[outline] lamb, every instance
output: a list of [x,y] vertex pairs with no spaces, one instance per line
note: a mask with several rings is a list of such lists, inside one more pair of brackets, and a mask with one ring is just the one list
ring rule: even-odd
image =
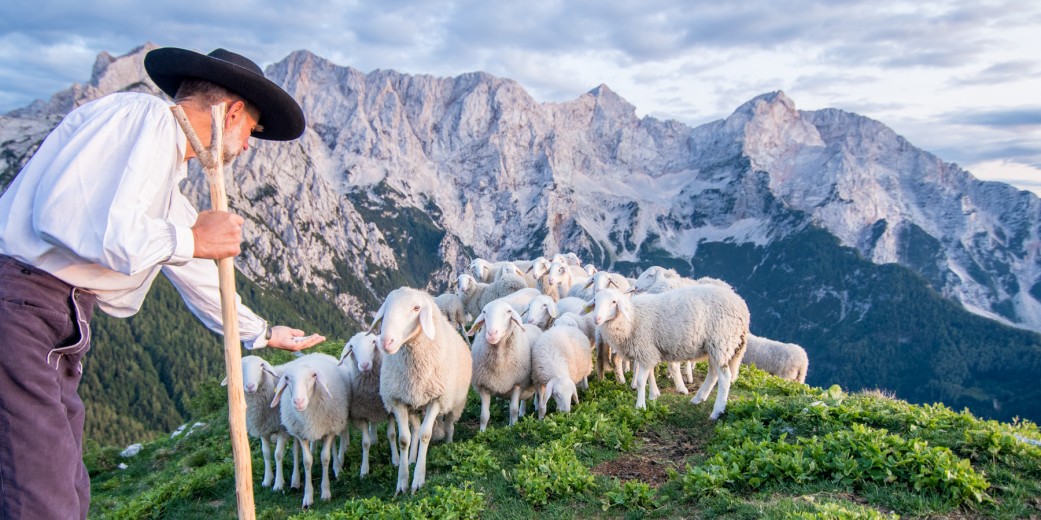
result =
[[[414,442],[417,447],[416,469],[411,488],[413,493],[425,483],[426,458],[435,420],[444,415],[446,442],[452,443],[455,424],[463,412],[471,380],[472,360],[466,344],[437,309],[433,297],[423,291],[402,287],[389,294],[375,316],[370,332],[379,334],[379,344],[385,353],[380,373],[380,393],[385,408],[393,413],[397,426],[399,454],[398,479],[395,494],[406,491],[409,478],[409,461],[405,458]],[[423,413],[422,426],[413,434],[409,425]]]
[[495,274],[493,281],[501,278],[505,276],[515,276],[524,279],[527,287],[534,288],[537,282],[534,276],[530,272],[520,269],[514,262],[502,262]]
[[707,355],[709,364],[708,375],[691,402],[695,404],[705,401],[718,380],[718,393],[710,418],[715,421],[724,412],[733,373],[743,358],[749,331],[749,312],[744,300],[731,290],[712,284],[700,284],[656,294],[638,295],[630,297],[612,288],[599,292],[593,302],[594,321],[602,340],[614,350],[632,359],[639,364],[637,371],[637,408],[645,408],[647,380],[652,369],[663,361],[683,361]]
[[572,296],[580,296],[581,291],[589,277],[581,267],[573,266],[559,261],[551,263],[547,281],[550,286],[557,286],[561,297]]
[[641,293],[645,292],[654,293],[659,293],[675,288],[695,285],[697,281],[683,277],[674,270],[665,268],[660,266],[652,266],[643,271],[637,279],[633,287],[636,293]]
[[480,431],[485,431],[490,415],[490,400],[493,395],[510,398],[510,414],[509,425],[514,425],[523,411],[521,402],[531,397],[534,393],[531,377],[531,347],[541,334],[541,330],[534,325],[523,325],[520,314],[503,300],[496,300],[486,305],[468,333],[475,334],[483,327],[485,334],[475,336],[471,354],[473,365],[472,386],[481,398]]
[[808,367],[808,358],[805,350],[797,344],[785,343],[749,334],[746,353],[742,360],[742,364],[754,364],[760,369],[779,377],[804,384]]
[[552,297],[545,295],[539,295],[531,299],[523,314],[529,324],[532,324],[543,330],[549,328],[553,323],[558,314],[565,312],[580,312],[586,304],[584,300],[577,298],[565,298],[555,302]]
[[628,293],[631,288],[629,280],[620,274],[603,271],[598,271],[592,275],[585,285],[583,293],[581,297],[587,300],[592,298],[598,291],[611,287],[616,289],[624,293]]
[[[375,440],[377,424],[389,418],[389,413],[386,409],[379,392],[382,357],[378,344],[379,337],[362,331],[353,336],[345,345],[341,354],[340,364],[347,367],[351,392],[351,399],[348,416],[353,425],[362,432],[362,457],[359,477],[364,478],[369,472],[369,451]],[[388,427],[387,433],[391,448],[392,461],[396,466],[399,460],[393,427]]]
[[547,409],[549,398],[553,397],[559,412],[570,412],[571,402],[578,403],[578,385],[588,389],[588,375],[592,372],[591,354],[589,341],[585,334],[577,328],[568,326],[555,326],[542,333],[532,348],[532,382],[538,390],[539,400],[539,418],[543,419]]
[[467,273],[471,275],[478,281],[484,283],[492,283],[496,278],[504,264],[511,263],[520,269],[522,272],[527,270],[530,266],[531,262],[527,261],[504,262],[489,262],[481,258],[476,258],[471,261],[467,267]]
[[539,293],[536,289],[528,288],[524,280],[515,276],[505,276],[489,284],[478,282],[472,275],[464,274],[458,276],[457,293],[462,301],[466,312],[475,316],[492,300],[507,297],[511,297],[511,303],[517,307],[519,312],[523,310],[531,299]]
[[466,324],[470,321],[461,298],[458,293],[445,293],[435,297],[435,303],[451,324],[459,329],[465,340],[469,343],[469,338],[466,333]]
[[308,509],[314,502],[314,493],[311,470],[313,459],[310,447],[313,441],[324,440],[321,454],[322,470],[321,497],[324,501],[332,498],[329,483],[329,468],[334,439],[346,431],[348,418],[348,405],[350,401],[350,390],[339,368],[337,359],[326,354],[314,353],[296,359],[284,365],[270,407],[280,407],[281,422],[289,433],[299,440],[302,446],[305,484],[303,506]]
[[[258,356],[250,355],[241,358],[244,394],[246,405],[246,427],[249,435],[260,439],[264,469],[262,487],[273,486],[272,490],[279,491],[284,488],[283,464],[286,442],[292,440],[293,460],[293,471],[291,479],[291,487],[295,488],[299,487],[298,457],[298,444],[280,423],[280,411],[269,406],[274,396],[276,383],[280,376],[281,367],[274,367],[266,360]],[[270,440],[275,440],[274,463],[275,468],[272,472]],[[227,385],[227,377],[221,383],[222,387]]]
[[535,288],[539,290],[540,294],[546,295],[550,297],[555,301],[561,298],[558,286],[549,284],[548,279],[551,262],[542,256],[533,261],[527,272],[536,280]]

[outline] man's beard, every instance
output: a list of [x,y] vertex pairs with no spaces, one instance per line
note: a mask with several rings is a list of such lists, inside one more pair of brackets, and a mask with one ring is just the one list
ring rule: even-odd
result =
[[223,138],[223,162],[230,165],[236,157],[240,155],[243,150],[241,141],[244,124],[238,124],[224,132]]

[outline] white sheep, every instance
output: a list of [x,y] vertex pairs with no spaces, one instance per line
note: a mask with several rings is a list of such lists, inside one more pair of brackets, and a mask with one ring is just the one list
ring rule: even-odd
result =
[[511,304],[515,305],[521,312],[532,298],[539,293],[536,289],[528,288],[524,280],[515,276],[507,275],[489,284],[479,282],[472,276],[468,274],[460,274],[457,279],[457,293],[462,301],[466,312],[475,317],[490,301],[505,297],[511,297]]
[[470,320],[468,314],[465,309],[462,298],[457,293],[452,292],[440,294],[435,298],[435,303],[448,320],[454,327],[458,328],[464,339],[469,344],[470,340],[466,333],[466,326]]
[[535,287],[540,293],[549,296],[555,301],[560,299],[560,295],[559,288],[555,285],[550,285],[548,279],[551,262],[544,257],[539,257],[533,261],[527,272],[536,280]]
[[675,288],[696,285],[696,281],[679,275],[675,270],[666,268],[659,266],[651,266],[643,271],[639,276],[633,286],[634,292],[641,293],[647,292],[652,293],[659,293]]
[[551,263],[550,269],[547,278],[547,283],[558,288],[561,298],[569,296],[578,296],[582,293],[583,287],[589,278],[585,271],[580,267],[570,265],[564,262],[557,261]]
[[569,412],[572,402],[579,403],[577,387],[588,388],[588,376],[592,370],[590,343],[587,337],[580,329],[569,326],[554,326],[543,332],[532,348],[532,382],[538,390],[539,400],[538,413],[540,419],[544,418],[550,396],[554,399],[558,411]]
[[496,279],[504,265],[509,263],[520,269],[521,272],[527,271],[531,265],[531,261],[516,261],[510,262],[506,261],[494,262],[490,262],[481,258],[475,258],[467,265],[466,272],[472,276],[478,281],[484,283],[491,283]]
[[485,431],[490,415],[490,401],[492,396],[510,397],[510,414],[509,425],[514,425],[523,411],[522,401],[530,398],[534,393],[531,376],[531,347],[541,334],[541,330],[534,325],[524,324],[519,313],[504,300],[496,300],[486,305],[468,333],[475,334],[483,327],[484,333],[475,336],[471,353],[473,363],[472,386],[481,397],[480,431]]
[[[444,416],[446,442],[452,443],[455,423],[463,412],[472,375],[472,360],[467,345],[438,310],[432,296],[422,291],[404,287],[391,291],[375,316],[370,332],[379,334],[380,346],[387,355],[383,360],[380,377],[380,394],[386,409],[392,412],[396,420],[400,458],[396,494],[408,488],[410,447],[415,443],[417,455],[415,473],[411,487],[413,493],[425,483],[426,457],[435,422],[439,416]],[[423,414],[421,427],[413,434],[409,426]]]
[[527,323],[532,324],[544,330],[552,326],[554,321],[560,313],[567,312],[580,312],[586,306],[586,301],[578,298],[564,298],[556,301],[550,296],[541,294],[532,298],[522,315],[526,320]]
[[691,402],[695,404],[705,401],[718,380],[718,393],[710,419],[715,420],[724,412],[732,377],[745,352],[750,316],[744,300],[731,290],[713,284],[700,284],[656,294],[638,295],[631,297],[613,289],[607,289],[598,293],[593,302],[593,316],[602,340],[616,350],[639,364],[636,374],[637,384],[637,409],[646,407],[646,383],[652,369],[663,361],[683,361],[707,355],[709,364],[708,375]]
[[522,269],[513,262],[505,261],[507,262],[501,262],[494,276],[493,281],[501,278],[505,276],[515,276],[525,280],[527,287],[535,288],[536,284],[536,280],[533,274],[532,274],[525,269]]
[[779,377],[801,383],[805,383],[808,366],[808,357],[806,352],[801,346],[791,343],[785,343],[749,334],[746,353],[742,360],[742,364],[754,364],[758,368]]
[[310,443],[320,440],[324,441],[321,453],[322,471],[321,498],[328,501],[331,497],[329,482],[329,469],[333,443],[337,437],[347,430],[350,390],[338,365],[338,359],[325,354],[311,353],[284,364],[270,407],[279,407],[281,420],[287,431],[301,442],[303,456],[304,478],[304,490],[303,507],[308,509],[314,502],[314,494],[311,469],[313,460]]
[[[298,444],[281,423],[279,410],[270,408],[282,367],[275,367],[259,356],[249,355],[241,358],[244,395],[246,406],[246,428],[249,435],[260,439],[264,469],[262,487],[273,486],[271,490],[278,491],[284,489],[283,460],[287,441],[292,441],[293,461],[293,469],[290,487],[299,488]],[[272,469],[272,453],[270,441],[275,440],[274,461],[274,473]],[[227,386],[227,377],[220,384]]]
[[[382,364],[382,354],[378,346],[379,337],[365,332],[361,332],[354,335],[345,345],[341,354],[340,364],[348,369],[351,400],[349,410],[349,421],[362,432],[362,457],[359,476],[363,478],[369,473],[369,450],[376,440],[376,428],[379,423],[388,419],[390,414],[385,407],[380,394],[380,376]],[[392,462],[398,465],[398,455],[394,432],[394,428],[388,426],[387,433],[391,448]]]

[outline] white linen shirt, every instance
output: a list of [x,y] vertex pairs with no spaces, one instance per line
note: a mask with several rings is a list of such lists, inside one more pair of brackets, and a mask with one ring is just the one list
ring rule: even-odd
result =
[[[95,293],[101,310],[118,318],[136,314],[160,269],[168,277],[190,309],[211,331],[223,332],[216,261],[194,258],[194,240],[191,228],[198,213],[177,186],[187,176],[187,139],[172,114],[169,104],[156,96],[137,93],[117,93],[100,98],[71,111],[50,134],[0,198],[0,252],[48,272],[67,283]],[[237,299],[241,338],[250,349],[267,328],[266,323]],[[260,347],[267,342],[261,338],[255,346]]]

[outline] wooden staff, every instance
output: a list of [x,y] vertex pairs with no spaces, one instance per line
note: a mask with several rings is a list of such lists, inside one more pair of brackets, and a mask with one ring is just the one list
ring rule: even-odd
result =
[[[254,520],[255,516],[250,449],[245,422],[246,405],[244,397],[233,257],[218,259],[218,267],[224,337],[224,348],[228,383],[229,419],[235,470],[238,516],[239,520]],[[228,211],[228,203],[223,172],[223,129],[226,112],[225,102],[211,107],[212,131],[209,151],[203,146],[182,108],[178,104],[171,107],[175,117],[185,133],[203,168],[209,184],[212,209],[219,211]]]

